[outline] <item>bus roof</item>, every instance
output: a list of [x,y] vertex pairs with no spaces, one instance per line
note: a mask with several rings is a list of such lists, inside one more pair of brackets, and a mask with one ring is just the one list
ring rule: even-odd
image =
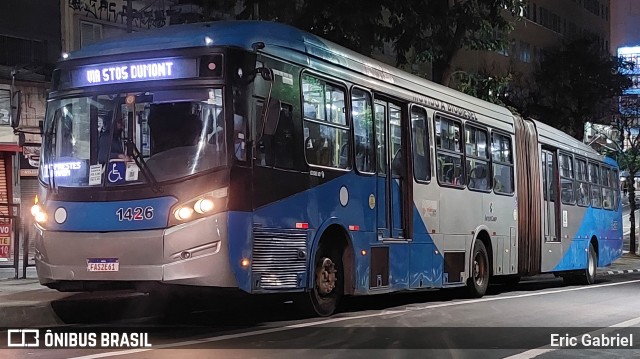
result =
[[[172,49],[202,47],[206,46],[206,38],[213,42],[209,46],[230,46],[252,51],[252,45],[257,42],[263,42],[265,46],[264,52],[283,56],[282,49],[296,51],[312,58],[320,59],[415,92],[437,98],[444,95],[473,107],[482,108],[484,113],[491,112],[492,116],[513,125],[513,114],[506,108],[476,98],[398,69],[353,51],[317,36],[288,25],[274,22],[256,21],[215,21],[215,22],[174,25],[111,38],[87,46],[70,54],[67,60],[135,53]],[[552,127],[536,121],[541,141],[563,148],[572,147],[573,151],[592,158],[604,159],[595,150],[570,136]]]
[[184,48],[203,47],[207,36],[212,42],[210,46],[229,46],[252,50],[252,44],[262,42],[266,45],[263,51],[269,53],[279,48],[294,51],[330,62],[336,65],[386,81],[419,93],[424,93],[425,88],[435,95],[446,95],[481,108],[504,120],[513,115],[506,108],[487,102],[413,75],[296,28],[281,23],[260,21],[215,21],[215,22],[174,25],[111,38],[86,46],[79,50],[70,54],[67,60],[151,51]]

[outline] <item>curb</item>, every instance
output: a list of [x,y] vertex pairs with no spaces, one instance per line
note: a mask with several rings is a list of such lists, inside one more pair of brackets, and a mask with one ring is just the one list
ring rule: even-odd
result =
[[0,307],[0,326],[5,327],[24,327],[47,326],[52,326],[64,324],[62,320],[57,316],[49,303],[45,303],[41,304],[34,304],[15,306],[10,306]]
[[626,270],[606,270],[598,273],[598,274],[603,275],[615,275],[633,273],[640,273],[640,269],[628,269]]

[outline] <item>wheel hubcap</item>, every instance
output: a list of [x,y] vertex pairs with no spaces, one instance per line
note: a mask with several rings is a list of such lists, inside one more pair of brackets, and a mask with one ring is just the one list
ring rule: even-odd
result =
[[476,283],[478,286],[482,286],[485,280],[485,272],[486,268],[484,258],[478,253],[474,259],[474,269],[473,267],[474,275],[474,279]]
[[326,295],[331,293],[335,287],[337,279],[335,265],[330,258],[323,258],[321,265],[316,268],[316,286],[320,295]]

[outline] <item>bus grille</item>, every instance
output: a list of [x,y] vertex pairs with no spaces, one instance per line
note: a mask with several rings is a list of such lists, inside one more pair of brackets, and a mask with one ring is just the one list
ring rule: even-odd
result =
[[[306,270],[306,244],[307,234],[305,230],[285,229],[279,229],[254,227],[253,238],[252,270],[254,278],[254,284],[258,289],[289,289],[298,288],[304,285],[301,281]],[[260,284],[255,284],[257,278]]]

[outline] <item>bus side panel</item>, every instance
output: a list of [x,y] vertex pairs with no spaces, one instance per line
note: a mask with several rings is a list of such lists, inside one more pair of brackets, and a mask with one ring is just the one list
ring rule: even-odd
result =
[[[414,238],[411,244],[410,273],[410,288],[442,287],[443,265],[443,257],[441,252],[437,250],[433,237],[429,232],[425,223],[429,223],[421,216],[420,207],[425,214],[425,218],[437,218],[437,201],[417,200],[413,207],[413,227]],[[414,192],[416,187],[428,188],[425,186],[414,183]],[[433,224],[438,223],[438,221],[431,221]]]
[[229,212],[228,223],[228,240],[229,264],[235,276],[240,289],[247,292],[251,292],[251,271],[241,265],[243,259],[250,259],[252,247],[252,214],[249,212]]
[[606,210],[602,209],[588,208],[581,219],[579,228],[570,244],[566,245],[563,258],[553,269],[553,271],[560,271],[586,268],[588,252],[591,238],[595,237],[597,241],[598,253],[598,266],[604,266],[608,265],[622,254],[622,230],[617,219],[621,214],[616,211]]
[[[350,243],[353,247],[354,258],[353,268],[355,275],[353,279],[357,294],[369,289],[370,246],[377,242],[376,227],[376,208],[369,205],[370,196],[375,193],[375,176],[359,176],[352,172],[334,172],[325,168],[323,177],[309,177],[312,188],[255,209],[252,223],[248,228],[254,227],[254,237],[253,264],[258,260],[263,265],[260,270],[265,275],[277,276],[282,264],[277,258],[269,254],[278,252],[278,247],[269,247],[268,251],[259,252],[260,258],[256,258],[256,248],[255,231],[259,228],[262,233],[273,233],[274,240],[282,240],[296,250],[303,250],[306,254],[303,272],[312,267],[312,256],[327,224],[334,223],[346,230],[353,239]],[[298,258],[286,263],[287,269],[299,275],[303,275],[298,267],[293,267]],[[259,183],[266,186],[287,186],[287,179],[285,174],[277,183]],[[305,243],[296,242],[298,233],[306,233]],[[306,274],[306,280],[300,288],[312,285],[312,278]],[[308,229],[297,227],[298,223],[308,225]],[[290,233],[282,238],[278,235],[282,233]],[[278,290],[278,286],[274,285],[269,289]],[[254,287],[252,291],[259,291],[263,289]],[[365,255],[361,253],[363,249],[367,251]],[[391,252],[390,256],[399,254]],[[289,287],[280,289],[295,289]],[[401,263],[407,262],[396,259]],[[255,277],[252,282],[257,282]]]

